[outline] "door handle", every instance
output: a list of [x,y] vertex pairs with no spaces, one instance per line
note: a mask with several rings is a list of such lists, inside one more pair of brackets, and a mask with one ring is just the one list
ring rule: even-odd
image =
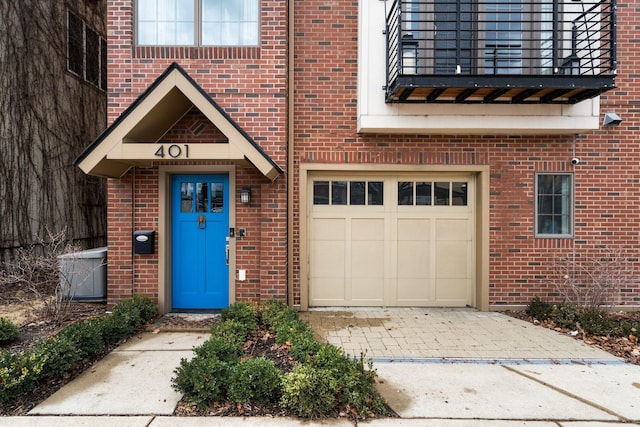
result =
[[206,226],[206,218],[204,215],[200,215],[198,218],[198,228],[200,229],[204,229]]
[[226,264],[228,267],[229,263],[229,259],[230,249],[229,245],[226,245],[225,248],[225,256]]

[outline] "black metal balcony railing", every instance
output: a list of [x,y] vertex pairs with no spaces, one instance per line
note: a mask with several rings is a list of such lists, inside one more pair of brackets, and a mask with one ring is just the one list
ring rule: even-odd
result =
[[596,96],[615,87],[616,61],[616,0],[394,0],[386,17],[387,69],[386,102],[455,103],[517,103],[573,104]]

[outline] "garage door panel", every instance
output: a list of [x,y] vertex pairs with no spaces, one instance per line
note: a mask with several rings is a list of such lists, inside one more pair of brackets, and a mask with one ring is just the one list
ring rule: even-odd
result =
[[431,239],[431,234],[432,220],[429,218],[400,218],[397,222],[397,241],[412,241],[414,240],[427,241]]
[[353,218],[351,221],[351,238],[356,241],[363,240],[378,241],[382,243],[384,240],[384,218]]
[[428,278],[431,273],[431,253],[429,241],[405,241],[403,242],[398,242],[397,251],[397,276],[400,278]]
[[466,306],[468,299],[468,295],[467,295],[470,284],[470,280],[452,279],[438,279],[435,286],[436,300],[443,305],[452,306]]
[[334,305],[339,306],[344,304],[345,298],[344,278],[328,278],[316,277],[314,280],[314,286],[311,288],[310,295],[311,300],[318,305]]
[[445,240],[462,240],[466,241],[470,239],[468,227],[469,222],[468,218],[457,219],[453,218],[438,218],[436,222],[436,235],[438,241]]
[[358,277],[367,278],[378,277],[382,278],[384,274],[384,247],[383,242],[373,241],[356,241],[351,244],[352,249],[350,254],[351,264],[351,277]]
[[429,295],[429,291],[432,287],[431,281],[427,278],[398,278],[397,283],[397,303],[403,305],[409,302],[418,302],[425,303],[431,299],[433,299],[433,297]]
[[312,232],[313,239],[317,241],[324,240],[332,241],[336,240],[343,241],[345,240],[346,221],[345,218],[317,218],[313,221]]
[[439,278],[467,278],[468,274],[468,249],[469,243],[465,241],[459,242],[444,241],[436,243],[436,276]]
[[351,301],[353,305],[379,305],[383,303],[384,284],[382,278],[351,278]]
[[345,257],[345,242],[340,242],[319,241],[315,243],[316,253],[311,256],[311,268],[313,269],[315,277],[327,277],[340,278],[344,279],[346,270]]

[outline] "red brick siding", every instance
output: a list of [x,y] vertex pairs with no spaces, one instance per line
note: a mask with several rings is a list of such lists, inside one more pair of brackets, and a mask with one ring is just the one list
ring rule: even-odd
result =
[[[286,2],[274,0],[261,2],[261,46],[256,48],[137,48],[133,40],[134,3],[130,0],[108,0],[108,37],[109,83],[108,122],[112,123],[172,62],[177,62],[254,141],[284,170],[286,164]],[[282,176],[273,184],[252,168],[237,167],[236,184],[238,190],[245,186],[252,186],[252,198],[249,206],[239,204],[239,193],[231,196],[236,198],[236,226],[247,229],[247,237],[237,241],[236,268],[247,270],[247,280],[236,284],[236,299],[286,298],[286,175]],[[132,170],[119,180],[109,180],[109,232],[108,299],[110,304],[137,293],[158,298],[158,254],[151,255],[133,255],[131,248],[133,230],[158,230],[158,171],[156,162],[153,168]],[[212,126],[199,127],[202,118],[195,114],[184,117],[165,137],[165,141],[195,142],[221,142],[220,133]],[[221,162],[192,162],[192,164],[221,164]]]
[[[640,14],[630,5],[618,4],[618,54],[620,62],[616,88],[601,98],[601,112],[614,111],[624,117],[621,125],[575,136],[472,136],[360,135],[356,134],[357,60],[357,0],[328,2],[297,1],[295,23],[296,44],[295,57],[296,83],[294,129],[296,151],[292,153],[295,163],[308,162],[338,163],[383,164],[488,165],[490,169],[490,304],[526,304],[531,297],[555,295],[549,277],[551,263],[559,256],[574,252],[581,257],[607,250],[619,250],[632,259],[633,267],[637,270],[639,195],[638,187],[640,154],[634,137],[638,129],[636,70],[640,65],[640,55],[634,25]],[[133,46],[133,2],[110,0],[108,4],[109,80],[109,122],[113,121],[173,60],[179,63],[213,98],[283,169],[286,163],[286,2],[262,1],[262,44],[259,49],[143,49]],[[237,241],[237,269],[247,269],[247,281],[237,283],[237,299],[284,298],[286,291],[286,174],[270,184],[254,169],[237,168],[236,189],[250,185],[253,199],[248,207],[240,204],[236,193],[236,226],[248,229],[246,238]],[[139,291],[156,298],[157,257],[131,255],[131,232],[135,229],[157,229],[157,169],[135,171],[135,193],[132,199],[133,173],[109,182],[109,302]],[[534,173],[544,171],[575,171],[575,239],[534,239]],[[295,301],[299,303],[299,216],[299,192],[295,190],[293,252]],[[640,305],[640,287],[634,281],[622,290],[620,304]],[[574,142],[581,164],[574,169],[568,162],[573,155]],[[178,136],[174,133],[166,136],[195,143],[200,136]],[[176,128],[193,126],[185,121]],[[295,182],[299,182],[299,172],[294,170]],[[131,218],[135,203],[135,225]]]
[[[635,71],[640,65],[640,47],[634,39],[640,12],[633,5],[618,4],[618,52],[620,67],[616,80],[618,88],[602,97],[601,112],[615,111],[624,118],[621,125],[579,135],[575,139],[576,153],[582,162],[574,169],[569,162],[573,155],[574,136],[475,136],[357,135],[356,129],[358,2],[344,0],[333,2],[296,1],[295,31],[296,37],[295,162],[313,162],[378,165],[383,164],[490,165],[490,305],[525,304],[534,296],[555,297],[555,290],[549,277],[551,264],[559,257],[575,252],[579,257],[590,256],[609,251],[621,251],[637,272],[640,201],[638,187],[640,154],[635,135],[638,131],[638,111],[635,100],[638,96]],[[546,171],[575,172],[575,239],[534,239],[534,173]],[[622,290],[619,304],[640,305],[640,288],[635,281]],[[300,227],[297,215],[294,227]]]

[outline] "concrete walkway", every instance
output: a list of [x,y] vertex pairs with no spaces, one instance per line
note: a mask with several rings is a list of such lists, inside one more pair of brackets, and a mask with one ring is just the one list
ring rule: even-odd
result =
[[[352,309],[337,311],[311,311],[300,315],[312,325],[319,336],[355,355],[365,352],[379,375],[379,390],[400,417],[358,422],[358,426],[382,427],[393,426],[431,426],[460,427],[464,426],[609,427],[620,425],[640,424],[640,366],[626,364],[605,352],[595,349],[564,335],[497,313],[483,313],[470,309]],[[173,409],[180,397],[170,386],[170,378],[181,357],[191,357],[191,348],[207,339],[207,333],[144,333],[126,343],[23,417],[0,417],[0,425],[31,426],[67,425],[72,426],[231,426],[354,426],[349,420],[311,422],[294,419],[244,417],[171,417]]]

